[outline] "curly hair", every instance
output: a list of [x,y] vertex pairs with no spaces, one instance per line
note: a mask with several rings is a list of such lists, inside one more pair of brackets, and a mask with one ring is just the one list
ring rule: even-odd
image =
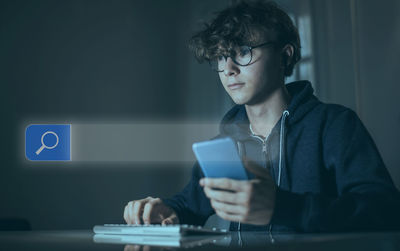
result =
[[263,42],[264,35],[272,32],[276,33],[277,45],[282,48],[288,44],[292,45],[294,49],[294,53],[292,59],[285,69],[284,76],[290,76],[293,72],[294,65],[301,59],[300,47],[301,49],[299,33],[297,29],[288,15],[273,2],[269,1],[246,2],[242,1],[217,13],[215,18],[210,22],[205,24],[205,28],[193,36],[189,42],[189,47],[194,53],[199,62],[208,61],[222,55],[227,56],[239,46],[244,45],[254,46],[257,43]]

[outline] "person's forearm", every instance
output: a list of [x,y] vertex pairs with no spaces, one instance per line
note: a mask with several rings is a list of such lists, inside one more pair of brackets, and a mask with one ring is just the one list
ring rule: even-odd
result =
[[205,195],[203,189],[199,184],[199,180],[202,175],[199,167],[197,162],[193,168],[191,180],[185,187],[182,191],[171,198],[166,198],[162,199],[165,204],[170,207],[176,212],[178,217],[181,224],[203,225],[209,216],[214,213],[214,212],[207,197]]

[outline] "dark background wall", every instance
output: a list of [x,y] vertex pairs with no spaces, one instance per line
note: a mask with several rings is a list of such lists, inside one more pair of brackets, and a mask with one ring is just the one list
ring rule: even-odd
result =
[[[0,4],[0,59],[1,111],[0,218],[17,217],[28,219],[34,229],[66,229],[89,228],[96,224],[122,222],[122,210],[127,201],[151,195],[166,197],[180,190],[187,181],[192,163],[168,163],[106,162],[58,163],[34,164],[24,161],[24,151],[19,142],[26,125],[35,121],[64,122],[90,120],[101,122],[128,119],[157,119],[167,121],[189,121],[201,119],[217,122],[231,104],[214,74],[204,65],[198,65],[188,50],[186,43],[192,33],[199,28],[199,20],[208,18],[212,12],[228,5],[231,1],[191,1],[187,0],[161,1],[22,1],[2,0]],[[397,0],[375,1],[332,1],[291,1],[278,1],[294,15],[310,15],[312,22],[316,87],[318,96],[324,101],[344,104],[357,111],[374,138],[397,185],[400,181],[398,146],[400,141],[399,127],[400,121],[397,78],[400,54],[400,35],[399,4]]]

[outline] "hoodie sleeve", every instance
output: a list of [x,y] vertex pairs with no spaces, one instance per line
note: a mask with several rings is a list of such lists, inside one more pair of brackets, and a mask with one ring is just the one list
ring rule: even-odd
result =
[[400,230],[400,196],[398,191],[395,187],[376,147],[371,137],[356,114],[352,110],[346,109],[338,114],[333,120],[328,122],[323,138],[323,156],[326,168],[334,171],[337,191],[337,196],[331,197],[321,194],[308,193],[300,194],[278,189],[276,199],[274,214],[271,220],[272,224],[288,225],[305,232],[366,231],[374,231],[383,230],[387,231]]
[[189,182],[182,191],[171,198],[165,199],[161,199],[164,203],[174,209],[178,216],[180,224],[203,225],[209,216],[215,213],[211,206],[209,200],[205,195],[203,189],[199,184],[199,180],[204,176],[197,161],[192,170],[192,176]]

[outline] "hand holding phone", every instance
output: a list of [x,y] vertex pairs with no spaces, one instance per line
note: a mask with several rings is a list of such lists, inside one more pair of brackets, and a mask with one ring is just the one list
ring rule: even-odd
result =
[[[198,160],[201,168],[207,178],[202,178],[199,182],[203,188],[204,192],[216,214],[225,220],[257,225],[264,225],[269,224],[275,207],[276,187],[275,183],[268,170],[249,160],[244,160],[246,165],[246,169],[239,155],[233,140],[229,138],[215,140],[197,143],[193,145],[193,149]],[[248,170],[256,175],[256,179],[248,180],[246,170]]]
[[206,177],[215,178],[227,178],[239,180],[247,180],[248,177],[243,164],[237,150],[235,142],[230,138],[223,138],[209,141],[199,142],[193,144],[193,150],[201,168],[203,172]]

